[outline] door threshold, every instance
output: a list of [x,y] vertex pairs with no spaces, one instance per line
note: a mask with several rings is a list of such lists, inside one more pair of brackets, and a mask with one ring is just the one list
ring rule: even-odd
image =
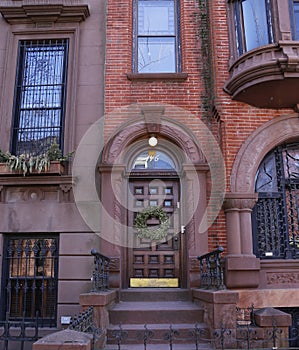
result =
[[130,278],[130,287],[133,288],[178,288],[179,286],[179,282],[178,278]]

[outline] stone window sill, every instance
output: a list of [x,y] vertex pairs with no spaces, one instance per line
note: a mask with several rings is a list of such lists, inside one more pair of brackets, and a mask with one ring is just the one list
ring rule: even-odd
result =
[[188,75],[187,73],[127,73],[127,76],[128,80],[134,81],[147,80],[182,80],[182,81],[187,79]]

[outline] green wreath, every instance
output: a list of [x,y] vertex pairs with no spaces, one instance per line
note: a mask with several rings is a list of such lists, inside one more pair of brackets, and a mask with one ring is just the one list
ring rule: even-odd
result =
[[[168,216],[160,207],[156,206],[150,206],[138,213],[135,219],[134,226],[137,231],[137,236],[140,238],[149,239],[152,241],[158,241],[166,237],[168,232],[169,224]],[[147,219],[154,218],[159,219],[160,223],[158,227],[154,229],[149,228],[147,224]]]

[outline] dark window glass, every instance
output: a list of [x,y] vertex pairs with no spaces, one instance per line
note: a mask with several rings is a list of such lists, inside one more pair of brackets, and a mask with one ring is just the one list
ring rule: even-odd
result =
[[176,1],[172,0],[139,0],[137,3],[137,39],[135,53],[135,66],[134,71],[142,73],[175,72],[178,70],[178,53],[177,16]]
[[62,149],[65,105],[66,83],[67,50],[68,44],[67,40],[46,40],[42,41],[21,41],[19,45],[18,62],[13,127],[12,148],[12,152],[18,155],[22,154],[39,155],[45,153],[55,139]]
[[4,267],[3,271],[2,306],[2,320],[8,312],[10,319],[15,320],[21,319],[23,316],[29,320],[34,318],[38,312],[41,326],[56,326],[57,292],[58,247],[58,236],[41,236],[33,238],[6,237],[4,247]]
[[259,198],[253,210],[253,231],[254,251],[257,256],[261,258],[299,258],[299,156],[299,144],[290,144],[288,145],[280,146],[265,157],[258,170],[256,178],[256,190],[259,194]]
[[245,52],[261,46],[269,44],[273,42],[272,24],[270,0],[239,0],[235,2],[235,18],[234,16],[235,24],[235,29],[237,49],[239,56]]

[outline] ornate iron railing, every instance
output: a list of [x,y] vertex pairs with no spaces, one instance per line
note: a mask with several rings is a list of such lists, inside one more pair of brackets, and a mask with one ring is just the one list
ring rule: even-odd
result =
[[282,328],[277,327],[274,318],[271,326],[264,328],[258,327],[252,320],[253,306],[236,311],[248,313],[249,318],[247,323],[239,324],[237,319],[237,324],[236,328],[226,328],[224,323],[220,324],[220,328],[211,333],[208,329],[197,323],[187,329],[176,329],[174,325],[170,325],[163,333],[160,329],[151,329],[152,325],[144,325],[143,330],[129,331],[125,330],[121,324],[111,332],[108,332],[108,342],[110,346],[115,345],[110,349],[121,350],[129,349],[131,344],[139,344],[139,350],[145,350],[150,349],[152,345],[156,344],[161,349],[169,350],[182,349],[184,345],[188,349],[196,350],[203,349],[245,349],[249,350],[254,349],[298,349],[299,333],[295,326],[289,329],[289,337],[287,337]]
[[95,307],[91,306],[84,311],[77,316],[76,316],[72,319],[68,329],[92,334],[93,336],[92,345],[90,349],[95,350],[96,346],[96,339],[100,337],[102,333],[101,329],[97,327],[94,321],[94,308]]
[[221,253],[223,253],[224,249],[223,247],[219,247],[213,251],[198,257],[200,268],[200,287],[207,289],[225,289],[223,267],[221,263]]
[[91,277],[92,287],[91,291],[96,292],[105,290],[109,289],[109,267],[110,259],[102,254],[98,253],[96,249],[91,249],[91,253],[94,257],[94,269]]
[[23,350],[25,342],[32,342],[38,340],[38,312],[36,312],[36,316],[34,321],[25,321],[25,313],[24,311],[22,319],[17,321],[15,320],[10,320],[9,312],[7,312],[5,321],[0,321],[0,341],[4,342],[3,350],[8,350],[8,346],[10,341],[16,341],[21,343],[20,349]]

